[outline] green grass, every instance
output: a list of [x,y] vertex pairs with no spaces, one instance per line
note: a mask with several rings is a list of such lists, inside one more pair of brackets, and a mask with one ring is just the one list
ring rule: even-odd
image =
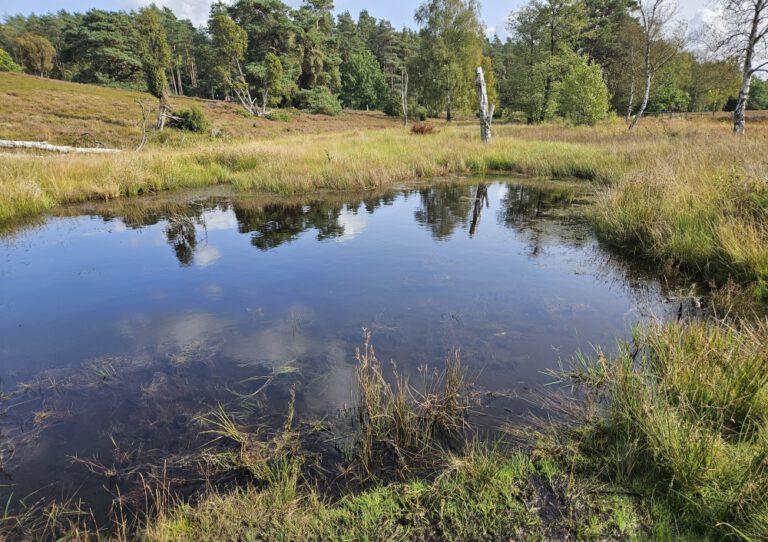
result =
[[337,541],[442,540],[449,541],[494,540],[520,533],[519,540],[535,540],[542,530],[535,509],[525,505],[534,497],[528,478],[535,473],[535,466],[524,456],[518,455],[503,459],[492,455],[477,454],[470,459],[457,459],[432,482],[420,481],[383,485],[344,497],[335,502],[327,501],[291,476],[283,477],[265,489],[250,487],[226,493],[213,493],[195,506],[183,505],[154,520],[144,533],[146,539],[154,541],[231,540]]
[[713,321],[658,325],[639,331],[636,338],[637,356],[627,349],[614,360],[602,357],[584,362],[576,373],[576,378],[585,383],[610,405],[606,416],[589,425],[579,452],[596,460],[589,469],[601,468],[613,481],[651,498],[673,514],[677,522],[710,539],[764,540],[768,538],[768,360],[768,321],[759,320],[753,323],[742,322],[736,327]]

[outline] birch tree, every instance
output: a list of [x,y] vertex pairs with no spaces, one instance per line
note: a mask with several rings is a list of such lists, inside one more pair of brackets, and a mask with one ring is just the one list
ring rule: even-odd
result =
[[491,143],[491,127],[495,106],[494,104],[489,103],[487,88],[484,72],[482,67],[478,67],[476,71],[476,82],[478,97],[481,132],[481,139],[483,143]]
[[745,113],[753,77],[760,72],[768,71],[768,0],[721,0],[720,11],[717,22],[710,26],[707,33],[712,41],[714,50],[727,57],[738,60],[742,68],[741,81],[737,103],[733,115],[733,131],[738,134],[743,134],[745,130]]
[[638,16],[642,31],[642,50],[644,77],[644,86],[643,97],[639,108],[633,117],[629,126],[630,131],[635,128],[647,109],[653,80],[658,71],[672,60],[684,44],[686,27],[682,24],[673,26],[673,20],[677,13],[677,5],[671,0],[638,0]]
[[168,45],[165,31],[158,18],[156,8],[151,7],[140,10],[138,18],[141,39],[140,39],[142,67],[149,92],[159,100],[159,107],[157,123],[157,129],[162,130],[170,113],[169,94],[169,85],[165,70],[170,61],[170,50]]
[[474,70],[482,58],[482,29],[479,20],[479,5],[477,0],[425,0],[416,11],[416,21],[421,26],[420,37],[420,49],[415,62],[417,81],[422,99],[435,111],[445,110],[447,120],[452,121],[455,111],[466,110],[472,99],[473,89]]
[[212,36],[213,48],[217,63],[217,70],[229,88],[233,91],[245,110],[252,115],[259,115],[261,112],[258,105],[257,97],[252,95],[245,73],[243,65],[247,43],[247,33],[226,14],[222,13],[214,13],[208,25]]

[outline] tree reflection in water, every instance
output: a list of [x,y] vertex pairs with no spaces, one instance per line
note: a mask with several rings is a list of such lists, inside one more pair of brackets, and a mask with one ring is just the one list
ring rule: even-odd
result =
[[421,207],[415,211],[414,216],[417,222],[429,229],[435,239],[440,240],[448,240],[457,227],[466,227],[469,219],[469,213],[473,206],[475,190],[471,185],[443,185],[420,190]]

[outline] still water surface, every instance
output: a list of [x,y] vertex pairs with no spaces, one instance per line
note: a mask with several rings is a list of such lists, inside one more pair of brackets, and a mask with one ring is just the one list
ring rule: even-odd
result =
[[[124,483],[144,467],[199,450],[202,443],[195,417],[221,403],[227,405],[259,390],[259,417],[278,421],[284,416],[291,386],[296,390],[297,412],[306,419],[334,416],[353,399],[354,350],[361,344],[363,327],[369,329],[381,360],[395,360],[405,372],[439,361],[457,347],[480,390],[532,392],[551,379],[542,373],[578,351],[601,345],[610,350],[640,319],[667,314],[660,286],[600,248],[581,216],[586,203],[580,187],[567,183],[488,179],[483,182],[445,182],[372,194],[327,195],[293,200],[248,196],[198,194],[139,200],[117,207],[74,211],[0,239],[0,374],[5,392],[25,389],[5,402],[6,415],[2,420],[3,478],[0,495],[80,496],[98,509],[114,486],[75,457],[112,465]],[[509,401],[507,413],[524,409],[528,403]]]

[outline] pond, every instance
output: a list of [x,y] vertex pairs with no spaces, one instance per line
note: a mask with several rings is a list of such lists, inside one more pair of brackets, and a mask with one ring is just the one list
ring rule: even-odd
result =
[[426,364],[437,365],[456,348],[478,389],[496,392],[510,417],[540,408],[525,397],[538,395],[552,378],[545,371],[599,345],[610,350],[643,318],[668,316],[675,308],[664,302],[664,290],[649,276],[601,248],[582,216],[589,201],[586,187],[577,183],[488,177],[406,186],[378,193],[317,195],[302,198],[228,194],[224,189],[136,199],[121,204],[73,207],[0,239],[0,374],[3,390],[1,498],[30,504],[40,499],[76,497],[101,514],[119,489],[127,493],[139,472],[198,454],[207,439],[196,420],[220,404],[229,406],[249,400],[261,424],[281,423],[294,389],[299,419],[333,419],[354,401],[355,348],[361,345],[367,328],[381,360],[392,360],[407,374]]

